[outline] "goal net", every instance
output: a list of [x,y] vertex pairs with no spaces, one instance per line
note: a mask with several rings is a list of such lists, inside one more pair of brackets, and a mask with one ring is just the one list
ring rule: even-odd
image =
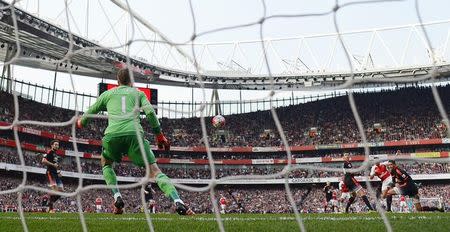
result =
[[[74,1],[64,1],[64,8],[59,17],[65,18],[69,34],[66,41],[61,32],[55,31],[55,35],[68,44],[68,52],[61,57],[51,57],[51,61],[45,60],[32,50],[25,51],[20,45],[30,38],[14,33],[21,30],[18,25],[24,25],[23,20],[28,20],[28,27],[32,19],[18,14],[15,7],[24,7],[23,1],[10,1],[2,4],[0,18],[10,18],[12,26],[9,30],[14,40],[5,42],[11,52],[7,53],[3,67],[10,65],[22,65],[32,62],[50,63],[73,68],[67,70],[71,77],[72,91],[77,92],[72,75],[79,66],[71,62],[80,54],[97,53],[101,59],[105,59],[108,50],[118,50],[124,55],[117,64],[122,67],[130,67],[137,72],[132,73],[132,80],[137,75],[146,75],[145,71],[131,65],[130,58],[151,64],[161,64],[162,70],[173,67],[174,72],[187,73],[186,86],[193,82],[204,90],[221,82],[220,78],[204,78],[208,76],[228,77],[227,83],[250,82],[252,75],[260,76],[259,85],[255,89],[268,91],[268,95],[261,99],[272,100],[279,94],[279,89],[284,88],[292,90],[315,91],[348,90],[348,101],[364,151],[364,159],[361,165],[348,171],[354,173],[363,172],[368,176],[368,171],[375,161],[369,158],[370,152],[367,136],[354,96],[352,87],[361,87],[368,83],[373,87],[386,84],[398,84],[429,83],[443,126],[449,128],[448,114],[434,82],[438,80],[443,72],[447,51],[448,37],[441,50],[432,45],[426,22],[422,22],[420,7],[421,1],[416,1],[415,6],[418,24],[412,26],[412,33],[419,38],[421,45],[417,63],[408,63],[409,54],[388,64],[381,62],[381,66],[377,66],[375,55],[382,49],[389,50],[383,40],[375,41],[380,38],[381,32],[372,33],[367,54],[353,54],[350,44],[357,38],[351,38],[341,30],[340,15],[345,13],[345,9],[360,5],[372,6],[378,4],[388,4],[395,1],[337,1],[332,7],[317,13],[268,14],[269,3],[265,1],[259,2],[258,6],[261,10],[261,17],[252,22],[204,30],[197,27],[200,19],[196,17],[195,2],[189,1],[186,7],[193,22],[192,33],[186,42],[174,42],[163,34],[133,8],[129,1],[110,0],[114,9],[106,8],[99,3],[99,12],[105,15],[105,24],[116,34],[115,24],[120,21],[127,22],[121,30],[130,32],[127,39],[118,46],[109,48],[79,44],[76,34],[88,34],[80,31],[70,9],[70,4],[79,4]],[[282,145],[282,150],[286,151],[286,165],[275,174],[263,175],[236,175],[217,178],[215,159],[212,155],[206,120],[208,100],[203,92],[203,104],[194,109],[183,111],[188,115],[200,114],[201,137],[205,147],[211,177],[203,188],[184,184],[174,184],[179,189],[190,192],[208,192],[219,229],[225,231],[216,190],[217,185],[230,181],[249,180],[257,181],[282,177],[286,196],[300,231],[306,231],[297,197],[305,194],[305,190],[292,189],[289,175],[293,172],[300,170],[343,173],[343,168],[303,164],[294,165],[295,160],[291,151],[291,145],[280,120],[280,116],[270,100],[270,110],[276,130]],[[274,50],[282,40],[271,40],[265,37],[265,25],[272,20],[286,19],[312,18],[322,16],[333,16],[331,24],[335,31],[331,39],[334,43],[325,65],[317,65],[313,68],[303,59],[285,54],[286,58],[275,60]],[[78,154],[79,141],[86,138],[77,138],[76,120],[80,115],[79,108],[70,120],[48,122],[36,120],[20,120],[21,109],[16,91],[12,91],[14,108],[13,119],[11,125],[0,125],[0,130],[13,130],[23,180],[13,189],[1,191],[0,195],[17,194],[17,208],[24,231],[28,231],[27,220],[22,207],[25,191],[30,190],[68,197],[73,197],[77,200],[69,203],[76,205],[83,231],[88,231],[82,206],[83,194],[90,191],[108,191],[110,187],[98,184],[83,186],[82,157],[76,156],[76,166],[80,176],[77,188],[62,192],[52,191],[45,187],[32,185],[28,179],[27,166],[17,128],[28,125],[51,127],[59,127],[72,126],[71,134],[74,150]],[[244,65],[245,56],[238,58],[243,53],[242,45],[234,44],[230,58],[217,61],[212,51],[216,45],[202,45],[198,42],[203,36],[221,32],[228,32],[247,27],[257,28],[260,40],[250,43],[259,54],[250,56],[248,62]],[[119,189],[140,189],[142,205],[146,205],[144,194],[144,188],[150,180],[145,178],[138,178],[137,182],[118,185]],[[161,50],[153,49],[154,53],[150,59],[136,57],[133,53],[139,45],[160,47]],[[387,231],[393,231],[390,222],[381,204],[377,202],[377,210],[385,225]],[[422,197],[423,204],[441,206],[442,202],[432,196]],[[152,219],[148,206],[143,208],[149,229],[154,230]],[[313,37],[300,39],[307,54],[313,53],[308,41],[315,39]],[[108,17],[108,10],[119,12],[122,16],[116,23]],[[419,162],[437,162],[433,159],[416,157],[408,158],[400,156],[393,158],[413,159]],[[406,76],[399,74],[392,75],[382,70],[394,71],[402,69],[408,70],[410,74]],[[365,183],[370,195],[376,199],[376,191],[368,179]],[[108,115],[87,115],[105,124]],[[310,63],[318,63],[315,57],[310,56]],[[167,75],[166,79],[176,78],[178,74]],[[143,141],[139,140],[140,150],[144,150]],[[36,30],[46,30],[38,25],[34,25]],[[393,58],[391,52],[387,51],[387,59]],[[341,80],[333,85],[325,82]],[[291,40],[292,44],[298,45],[299,40]],[[150,172],[148,165],[145,170],[145,176]],[[31,54],[27,57],[21,56],[22,52]],[[174,112],[172,108],[159,109]],[[279,85],[280,81],[286,81],[284,86]],[[450,137],[448,129],[444,136]],[[376,129],[382,131],[381,124]],[[392,157],[382,157],[382,161]],[[239,198],[235,193],[233,197]]]

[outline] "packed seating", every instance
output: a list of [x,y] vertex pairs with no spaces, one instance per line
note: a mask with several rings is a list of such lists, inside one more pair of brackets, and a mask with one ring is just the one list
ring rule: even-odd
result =
[[[270,186],[256,186],[251,185],[243,186],[220,186],[215,190],[217,199],[223,196],[227,199],[228,203],[226,211],[230,213],[248,212],[249,213],[284,213],[293,212],[292,208],[286,194],[286,191],[282,185]],[[322,190],[323,185],[293,185],[291,188],[295,203],[301,212],[308,213],[323,212],[324,202],[324,194]],[[100,196],[103,201],[103,208],[101,212],[112,212],[111,205],[113,201],[112,195],[108,189],[96,189],[83,192],[82,197],[82,204],[84,212],[95,212],[95,199]],[[208,192],[190,192],[181,190],[180,194],[182,197],[197,214],[212,212],[212,205]],[[423,184],[420,188],[420,194],[424,197],[440,198],[444,206],[448,208],[450,204],[450,185],[446,184]],[[125,212],[142,212],[142,205],[139,188],[121,190],[123,197],[126,202]],[[25,211],[37,211],[42,210],[41,203],[45,193],[30,190],[26,190],[23,195],[23,205]],[[173,203],[172,205],[166,196],[155,187],[155,198],[157,205],[157,212],[174,212]],[[76,197],[63,197],[54,205],[57,210],[61,212],[77,212]],[[5,174],[0,181],[0,191],[12,189],[18,186],[22,182],[22,177],[15,177]],[[0,209],[7,207],[17,208],[17,194],[2,194],[0,197]],[[44,179],[29,174],[27,184],[35,186],[45,187],[46,183]],[[71,181],[65,180],[65,192],[72,192],[76,189],[78,182],[74,180]],[[357,200],[353,206],[354,211],[364,211],[363,203]],[[372,203],[375,198],[369,197]],[[394,207],[397,203],[394,200]]]
[[[395,91],[387,91],[355,94],[356,105],[364,126],[368,141],[407,140],[445,137],[447,135],[430,88],[417,87],[400,89]],[[350,143],[362,141],[352,112],[346,96],[332,98],[291,106],[277,108],[277,113],[284,129],[290,145]],[[226,125],[222,129],[226,131],[225,135],[217,135],[217,129],[207,124],[210,143],[212,147],[251,146],[278,146],[282,144],[274,123],[270,111],[256,111],[258,112],[226,116]],[[163,129],[174,145],[187,147],[202,145],[202,136],[199,118],[192,118],[174,119],[162,118],[161,122]],[[33,120],[51,122],[62,122],[70,120],[76,113],[72,111],[35,102],[24,98],[19,98],[19,120]],[[89,139],[100,139],[107,124],[106,119],[94,119],[95,123],[90,123],[86,128],[77,130],[77,137]],[[11,94],[0,92],[0,98],[5,99],[0,107],[0,121],[12,122],[14,115],[13,99]],[[71,135],[71,126],[59,127],[27,126],[59,134]],[[443,104],[446,109],[450,108],[450,86],[438,87]],[[148,137],[151,130],[148,123],[144,121],[143,125]],[[317,128],[313,134],[309,133],[312,127]]]
[[[282,171],[285,165],[216,165],[216,178],[220,178],[228,176],[245,175],[263,175],[274,174]],[[173,164],[159,164],[162,171],[173,178],[182,179],[211,179],[211,170],[203,165],[189,165],[189,166]],[[446,173],[450,172],[450,168],[448,163],[424,163],[409,161],[402,161],[397,163],[410,174],[431,174]],[[343,174],[339,172],[331,172],[312,170],[299,169],[291,172],[289,178],[314,178],[339,177]],[[115,166],[116,175],[123,176],[141,177],[145,175],[145,169],[133,165],[129,162],[121,162]],[[83,173],[94,174],[102,174],[99,160],[81,158],[80,163]],[[19,156],[14,148],[0,147],[0,162],[15,164],[20,164]],[[23,151],[26,166],[39,167],[44,167],[41,163],[42,156],[33,152]],[[74,157],[61,158],[62,171],[68,171],[77,172],[77,163]],[[322,166],[339,168],[343,165],[340,163],[331,163],[329,164],[314,164],[317,166]],[[355,167],[359,164],[355,162]],[[277,178],[283,178],[282,176]]]

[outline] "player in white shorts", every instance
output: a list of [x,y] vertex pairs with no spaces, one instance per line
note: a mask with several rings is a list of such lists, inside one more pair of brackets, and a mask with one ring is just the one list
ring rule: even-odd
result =
[[339,183],[339,190],[341,191],[341,195],[340,200],[345,201],[343,200],[347,200],[349,199],[351,195],[347,188],[342,180]]
[[401,195],[399,201],[400,199],[400,212],[406,212],[407,210],[407,205],[406,200],[404,195]]
[[219,198],[220,209],[221,207],[220,212],[221,214],[225,214],[226,205],[226,201],[227,202],[225,197],[221,195],[220,200]]
[[97,197],[95,200],[96,210],[97,213],[101,213],[102,211],[102,199],[101,197]]
[[332,200],[331,198],[330,203],[332,211],[333,212],[339,212],[338,202],[337,195],[337,190],[332,190]]
[[[343,180],[342,179],[339,183],[339,190],[341,191],[341,195],[339,199],[339,201],[341,205],[341,212],[343,212],[345,208],[344,205],[349,201],[351,197],[355,197],[356,195],[357,194],[353,192],[351,193],[345,184]],[[348,212],[348,207],[347,210]]]
[[382,184],[381,190],[382,194],[382,198],[386,198],[387,210],[387,211],[391,211],[392,200],[392,196],[387,196],[387,191],[394,186],[393,182],[392,177],[387,169],[387,162],[382,162],[384,163],[377,163],[373,166],[372,166],[370,174],[370,179],[372,179],[376,176],[381,180]]

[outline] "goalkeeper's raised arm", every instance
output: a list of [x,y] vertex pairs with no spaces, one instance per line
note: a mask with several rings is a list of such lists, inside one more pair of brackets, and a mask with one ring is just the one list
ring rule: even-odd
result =
[[146,97],[144,93],[139,91],[140,95],[140,103],[141,107],[145,114],[149,122],[153,132],[155,134],[156,138],[156,143],[159,149],[170,150],[170,144],[169,142],[161,131],[159,120],[158,120],[154,109]]
[[117,180],[116,175],[112,166],[113,162],[121,162],[124,154],[137,166],[143,167],[148,165],[150,169],[149,178],[155,180],[161,190],[174,202],[177,212],[182,215],[190,215],[194,213],[189,209],[180,198],[176,189],[170,180],[159,168],[156,163],[156,159],[150,148],[149,142],[144,137],[143,129],[140,123],[140,110],[135,110],[139,108],[144,111],[156,137],[158,148],[163,148],[169,150],[170,144],[161,131],[160,125],[154,110],[150,104],[144,93],[134,88],[130,76],[130,70],[126,69],[122,69],[117,73],[118,87],[107,91],[100,95],[96,102],[89,108],[84,116],[77,120],[77,126],[81,128],[87,124],[89,114],[96,114],[101,111],[107,111],[108,115],[108,126],[105,131],[105,134],[102,140],[102,152],[101,163],[104,178],[108,186],[113,186],[112,190],[114,198],[114,213],[119,214],[123,213],[124,202],[117,186]]

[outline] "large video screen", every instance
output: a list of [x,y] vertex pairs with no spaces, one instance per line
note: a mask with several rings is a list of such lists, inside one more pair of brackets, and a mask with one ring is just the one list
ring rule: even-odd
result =
[[[156,106],[158,101],[158,90],[156,89],[141,87],[137,87],[137,89],[141,91],[145,94],[147,98],[150,102],[151,104]],[[119,85],[113,84],[103,83],[99,83],[98,87],[98,91],[99,95],[106,91],[117,87]]]

